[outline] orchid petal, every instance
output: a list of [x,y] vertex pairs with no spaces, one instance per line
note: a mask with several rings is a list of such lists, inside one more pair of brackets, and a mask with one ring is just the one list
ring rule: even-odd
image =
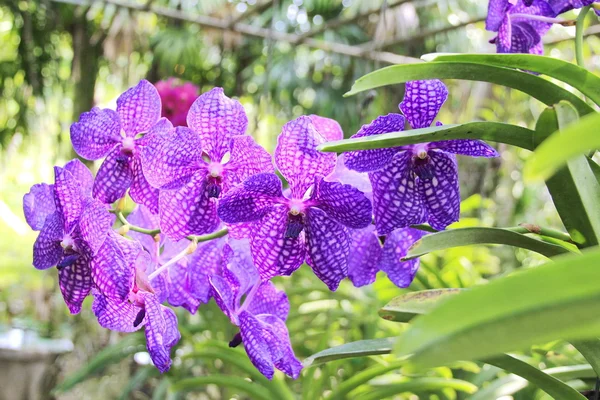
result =
[[59,279],[59,286],[65,302],[69,309],[71,314],[78,314],[81,310],[83,301],[88,295],[92,288],[92,280],[89,259],[85,256],[81,255],[71,264],[65,267],[59,269],[58,275]]
[[433,80],[424,80],[410,81],[406,83],[405,95],[403,100],[399,107],[410,124],[413,129],[425,128],[431,125],[448,96],[448,91],[446,87],[440,80],[435,79]]
[[270,173],[261,173],[251,177],[235,188],[223,195],[219,202],[218,211],[219,217],[225,222],[230,223],[234,223],[254,221],[263,217],[272,210],[277,198],[282,197],[282,185],[281,181],[277,175]]
[[284,321],[287,319],[290,307],[288,298],[285,292],[278,290],[272,282],[268,281],[262,283],[251,300],[251,302],[247,309],[249,313],[254,315],[263,314],[268,314],[273,315]]
[[401,229],[397,229],[387,236],[385,242],[379,266],[380,270],[386,273],[389,279],[396,285],[401,288],[405,288],[409,286],[413,280],[419,266],[419,259],[415,259],[406,261],[401,261],[402,258],[406,256],[410,247],[426,233],[422,231],[411,228],[405,228]]
[[97,290],[93,290],[94,299],[92,306],[92,310],[101,326],[108,329],[119,332],[133,332],[141,328],[146,322],[146,315],[139,322],[140,313],[145,313],[144,309],[129,302],[130,301],[120,302],[116,301],[105,296]]
[[475,157],[483,157],[490,158],[499,156],[498,152],[492,147],[486,143],[480,140],[472,140],[466,139],[462,140],[449,140],[429,143],[429,148],[435,148],[450,153]]
[[[344,162],[346,167],[352,170],[360,172],[370,172],[378,170],[387,165],[392,159],[394,155],[398,152],[399,148],[387,148],[385,149],[375,149],[352,151],[344,153]],[[380,116],[369,124],[363,125],[359,131],[350,138],[356,138],[365,137],[392,132],[403,131],[405,124],[405,117],[399,114],[389,114],[384,116]]]
[[65,164],[64,169],[70,172],[73,177],[78,183],[80,186],[82,191],[85,196],[91,197],[92,193],[92,189],[94,182],[94,178],[91,172],[86,165],[82,163],[79,159],[74,159]]
[[58,212],[56,212],[51,214],[47,217],[38,237],[35,242],[33,248],[33,264],[36,269],[44,270],[56,265],[61,259],[63,255],[63,249],[61,244],[64,234],[62,220]]
[[372,220],[372,206],[370,201],[361,191],[349,185],[345,185],[337,182],[327,182],[321,178],[314,181],[316,181],[312,199],[316,202],[316,207],[324,211],[328,217],[350,228],[355,229],[364,228],[370,224]]
[[159,213],[158,206],[159,190],[150,185],[143,172],[140,158],[134,158],[131,163],[132,176],[132,180],[129,192],[129,194],[135,203],[146,205],[152,213]]
[[76,223],[80,217],[83,210],[84,202],[84,196],[81,190],[80,184],[75,180],[71,173],[64,169],[59,167],[54,167],[55,177],[54,190],[55,204],[58,213],[62,216],[64,231],[70,233],[73,229]]
[[254,175],[261,173],[274,173],[274,169],[271,155],[261,146],[254,141],[254,138],[248,135],[234,136],[231,140],[231,161],[225,164],[226,174],[225,185],[223,191],[227,192],[230,188],[235,186]]
[[43,183],[33,185],[28,193],[23,196],[23,210],[26,221],[33,230],[38,231],[43,228],[46,218],[56,210],[54,197],[53,186]]
[[99,168],[93,188],[93,196],[106,204],[110,204],[123,197],[130,186],[133,178],[131,167],[132,157],[123,154],[118,147],[111,151]]
[[371,225],[363,229],[351,231],[351,251],[348,257],[348,277],[356,287],[368,285],[374,282],[379,269],[378,266],[382,251],[382,247],[375,231],[375,227]]
[[[104,295],[112,299],[122,302],[126,300],[133,286],[135,273],[134,259],[142,250],[140,245],[136,242],[130,241],[111,231],[95,257],[93,257],[91,265],[92,275],[95,284]],[[135,250],[131,247],[139,247]],[[138,254],[134,254],[137,249]]]
[[244,310],[239,316],[239,325],[244,347],[253,365],[268,379],[272,379],[274,374],[274,364],[266,337],[264,329],[261,322],[253,315]]
[[81,215],[78,226],[80,231],[81,237],[89,249],[92,256],[96,254],[104,242],[113,223],[111,216],[104,204],[95,199],[88,199]]
[[223,89],[217,87],[201,95],[195,100],[190,109],[187,116],[187,124],[192,129],[201,137],[203,147],[202,148],[210,157],[213,162],[220,162],[225,154],[230,150],[230,140],[233,136],[245,134],[248,122],[243,106],[238,101],[231,99],[224,95]]
[[79,122],[72,124],[70,130],[70,135],[73,148],[78,155],[89,160],[97,160],[107,155],[111,149],[121,142],[120,130],[121,128],[118,114],[114,111],[109,109],[102,110],[94,106],[90,112],[84,112],[80,117]]
[[117,100],[117,112],[120,118],[122,128],[128,137],[134,137],[140,133],[147,132],[159,119],[161,115],[161,102],[160,97],[156,89],[151,83],[146,80],[141,80],[137,85],[129,89],[120,96]]
[[332,119],[315,115],[314,114],[309,116],[313,124],[316,129],[327,141],[331,141],[342,140],[344,136],[342,129],[339,123]]
[[460,200],[457,163],[454,155],[434,150],[428,153],[430,158],[430,164],[433,168],[433,175],[431,179],[421,179],[419,182],[419,190],[422,194],[422,197],[428,213],[428,223],[435,229],[442,230],[452,223],[459,220],[460,206]]

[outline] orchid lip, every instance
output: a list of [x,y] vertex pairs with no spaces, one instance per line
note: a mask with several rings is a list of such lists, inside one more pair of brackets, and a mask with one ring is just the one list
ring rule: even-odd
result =
[[68,250],[74,249],[75,245],[75,243],[72,237],[68,234],[66,234],[60,244],[63,249]]

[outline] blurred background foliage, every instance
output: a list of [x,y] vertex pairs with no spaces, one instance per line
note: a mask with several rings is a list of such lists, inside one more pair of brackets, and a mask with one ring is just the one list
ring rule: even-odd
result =
[[[52,180],[52,165],[62,165],[73,156],[69,139],[69,125],[92,106],[113,107],[118,94],[144,77],[152,82],[173,77],[192,82],[203,91],[222,85],[227,95],[240,98],[250,119],[249,132],[271,151],[283,123],[300,115],[313,113],[339,120],[347,138],[378,115],[397,111],[404,92],[400,85],[348,98],[342,97],[357,77],[388,64],[373,55],[373,50],[413,57],[432,52],[494,52],[482,22],[488,2],[472,0],[405,1],[313,0],[148,0],[144,1],[0,0],[0,266],[0,330],[16,327],[32,330],[44,337],[69,338],[74,342],[74,351],[59,358],[55,372],[59,390],[47,396],[63,399],[162,399],[168,397],[199,399],[255,398],[290,398],[319,399],[343,387],[349,398],[359,398],[371,388],[423,377],[464,380],[481,388],[477,398],[543,399],[543,393],[530,386],[517,385],[500,369],[475,363],[463,363],[424,372],[409,371],[387,356],[346,360],[306,369],[298,381],[284,380],[280,374],[270,383],[256,376],[243,350],[226,348],[236,331],[212,303],[201,307],[197,316],[178,311],[183,339],[177,347],[173,370],[160,377],[143,352],[142,333],[125,336],[99,328],[88,306],[78,316],[69,316],[59,296],[55,271],[37,272],[31,265],[31,247],[36,235],[25,224],[21,209],[21,197],[33,183]],[[333,294],[305,267],[291,278],[277,278],[275,282],[289,294],[292,309],[288,324],[295,353],[302,359],[325,348],[357,340],[393,336],[404,327],[378,318],[376,310],[402,292],[381,276],[374,285],[356,290],[347,281]],[[519,174],[527,151],[501,147],[500,160],[461,160],[462,219],[456,226],[512,226],[524,221],[562,229],[545,187],[523,185]],[[514,270],[543,263],[543,257],[525,251],[499,247],[467,247],[424,256],[416,279],[408,290],[444,287],[469,287]],[[477,120],[500,121],[530,126],[542,109],[541,104],[516,91],[468,81],[447,81],[451,94],[439,117],[445,124]],[[533,349],[521,357],[539,368],[582,364],[584,359],[569,345],[559,342]],[[574,28],[554,27],[547,37],[546,54],[569,60],[574,59]],[[426,386],[396,396],[400,399],[459,399],[471,396],[459,390]],[[589,34],[585,53],[591,70],[598,72],[600,61],[600,38]],[[162,15],[152,10],[219,22],[233,29],[216,29]],[[176,393],[178,380],[200,376],[188,394]],[[372,378],[353,387],[352,377],[373,373]],[[599,32],[596,18],[589,17],[590,32]],[[247,393],[249,377],[258,393]],[[267,38],[246,33],[267,31]],[[348,49],[361,49],[349,57]]]

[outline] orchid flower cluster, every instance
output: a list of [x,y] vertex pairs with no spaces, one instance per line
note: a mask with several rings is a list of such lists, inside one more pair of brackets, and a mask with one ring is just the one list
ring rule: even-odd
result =
[[[546,34],[553,24],[574,25],[573,21],[558,18],[559,15],[571,10],[580,8],[594,4],[600,6],[598,0],[489,0],[488,13],[486,21],[486,30],[496,32],[497,36],[490,41],[496,45],[498,53],[520,53],[543,54],[542,36]],[[594,9],[600,17],[600,7]]]
[[[93,295],[92,310],[102,327],[125,333],[145,328],[148,352],[161,373],[171,368],[171,350],[180,339],[175,312],[164,303],[194,313],[212,298],[239,331],[229,345],[243,344],[251,362],[269,379],[276,368],[297,379],[303,366],[294,355],[285,323],[290,306],[287,296],[271,282],[272,277],[291,274],[305,262],[328,288],[335,291],[346,276],[358,287],[373,282],[378,271],[382,269],[397,286],[408,287],[418,269],[418,260],[402,261],[409,247],[424,234],[410,226],[428,222],[434,229],[444,229],[459,218],[459,184],[455,154],[486,157],[497,157],[495,149],[478,140],[452,140],[386,149],[349,152],[341,156],[318,151],[319,144],[344,138],[339,123],[316,115],[301,116],[283,125],[273,158],[247,132],[248,119],[240,102],[226,97],[220,87],[196,97],[186,116],[186,126],[175,126],[161,115],[161,100],[156,87],[144,80],[118,97],[116,110],[93,108],[71,126],[71,140],[78,155],[87,160],[103,160],[95,177],[77,158],[56,169],[54,184],[35,184],[23,199],[24,214],[31,228],[40,232],[33,248],[33,266],[38,269],[58,268],[60,290],[71,313],[80,313],[85,297]],[[437,80],[408,82],[400,114],[387,114],[362,127],[354,138],[404,130],[406,120],[413,129],[431,126],[448,95],[445,85]],[[138,205],[126,218],[122,213],[122,203],[127,193]],[[117,218],[123,226],[113,230]],[[286,189],[275,168],[288,184]]]

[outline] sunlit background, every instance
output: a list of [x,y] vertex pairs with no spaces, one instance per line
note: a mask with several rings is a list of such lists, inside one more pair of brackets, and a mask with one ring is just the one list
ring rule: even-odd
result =
[[[243,350],[226,348],[236,331],[213,303],[201,307],[197,316],[177,309],[183,339],[176,348],[173,369],[160,377],[144,352],[143,333],[123,335],[98,327],[87,300],[81,315],[69,316],[58,289],[56,270],[37,271],[31,266],[32,246],[36,236],[25,223],[21,208],[22,196],[34,182],[52,182],[52,168],[74,157],[69,138],[69,125],[93,106],[114,107],[117,96],[143,78],[155,82],[172,78],[196,85],[202,92],[221,85],[228,96],[240,98],[249,118],[249,132],[270,151],[284,122],[303,114],[317,114],[338,120],[347,138],[378,115],[397,111],[404,92],[401,85],[343,98],[357,78],[375,69],[433,52],[495,52],[495,46],[487,42],[494,36],[483,28],[488,2],[471,0],[362,1],[354,0],[144,0],[94,0],[1,0],[0,5],[0,347],[35,348],[55,355],[39,356],[40,365],[48,365],[40,398],[79,399],[161,399],[169,397],[208,399],[255,398],[234,384],[199,384],[188,394],[176,394],[172,385],[182,378],[217,375],[228,377],[228,382],[254,378]],[[357,290],[346,280],[333,294],[305,267],[291,278],[276,278],[275,283],[287,291],[292,305],[288,325],[295,353],[302,359],[323,349],[350,341],[395,335],[403,326],[381,320],[375,311],[403,291],[391,285],[381,273],[376,284]],[[562,229],[544,186],[523,186],[519,173],[527,151],[500,146],[501,160],[461,160],[462,219],[456,226],[513,226],[525,221]],[[544,258],[526,251],[495,247],[467,247],[425,256],[411,290],[441,287],[470,287],[518,267],[538,265]],[[482,83],[449,80],[450,98],[439,115],[444,124],[475,120],[502,121],[530,127],[543,105],[519,92]],[[389,367],[372,381],[353,389],[351,398],[358,398],[372,386],[406,381],[418,376],[461,378],[482,388],[473,398],[543,399],[539,391],[524,384],[516,385],[501,370],[472,362],[421,372]],[[284,387],[297,398],[317,399],[335,390],[361,371],[389,365],[393,358],[378,356],[334,362],[305,370],[299,380],[291,381],[278,374],[274,382],[256,381],[274,400]],[[545,368],[582,363],[579,354],[559,341],[524,355],[534,366]],[[574,27],[557,26],[545,37],[547,54],[569,60],[574,59]],[[600,24],[589,16],[585,53],[590,70],[600,70]],[[397,395],[398,399],[458,399],[470,396],[458,390],[433,388]],[[17,383],[1,381],[0,399],[12,399]],[[0,350],[0,374],[14,362]]]

